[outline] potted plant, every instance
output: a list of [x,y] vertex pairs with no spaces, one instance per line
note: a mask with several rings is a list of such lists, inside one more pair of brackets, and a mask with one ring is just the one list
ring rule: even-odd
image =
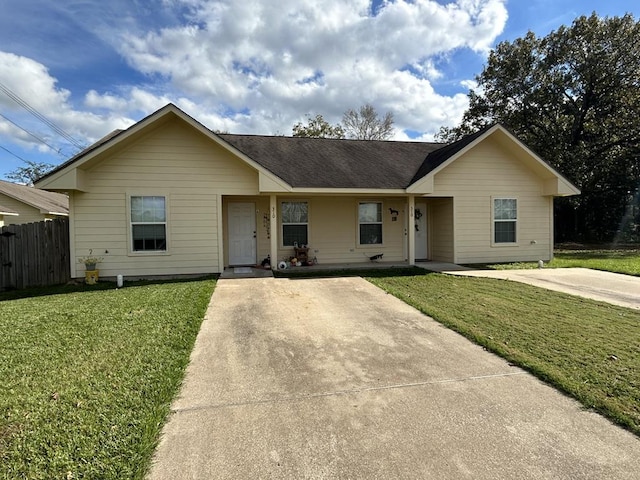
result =
[[87,256],[79,259],[79,263],[83,263],[85,266],[85,282],[90,285],[93,285],[97,283],[99,273],[96,267],[103,259],[103,257]]
[[81,263],[85,265],[85,269],[88,271],[92,271],[96,270],[96,265],[102,261],[104,257],[88,256],[87,257],[83,257],[79,259],[79,263]]

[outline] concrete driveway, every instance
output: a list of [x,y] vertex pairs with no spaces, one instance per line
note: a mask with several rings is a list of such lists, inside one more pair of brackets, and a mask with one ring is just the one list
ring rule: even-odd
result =
[[569,479],[619,479],[640,478],[640,440],[501,359],[489,353],[360,278],[219,280],[195,346],[184,384],[162,436],[149,479],[276,478],[300,478]]
[[640,277],[613,273],[584,268],[557,268],[506,270],[475,270],[457,265],[434,262],[427,262],[419,265],[423,268],[443,273],[458,275],[495,278],[515,281],[609,303],[629,308],[640,309]]

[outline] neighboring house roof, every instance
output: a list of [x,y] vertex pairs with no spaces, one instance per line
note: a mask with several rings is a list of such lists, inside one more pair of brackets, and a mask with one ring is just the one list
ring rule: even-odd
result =
[[14,210],[9,208],[2,205],[0,205],[0,215],[6,215],[17,216],[20,214]]
[[113,146],[135,141],[136,136],[171,118],[178,117],[258,170],[261,176],[265,175],[288,191],[292,188],[309,189],[401,189],[411,193],[420,193],[418,184],[432,183],[435,174],[486,137],[496,133],[526,156],[529,164],[546,178],[557,179],[562,188],[549,185],[548,194],[570,195],[580,193],[575,186],[499,124],[493,125],[450,144],[422,142],[406,142],[250,135],[216,134],[171,103],[162,108],[123,131],[114,131],[39,179],[37,185],[59,190],[72,189],[82,189],[83,174],[69,175],[74,168],[96,160]]
[[36,188],[4,181],[0,179],[0,193],[37,209],[44,214],[60,215],[67,216],[69,212],[69,204],[68,197],[63,194],[45,191]]
[[220,134],[219,137],[295,188],[360,188],[393,189],[405,188],[410,184],[415,172],[423,163],[426,156],[443,145],[434,143],[361,140],[343,140],[319,138]]

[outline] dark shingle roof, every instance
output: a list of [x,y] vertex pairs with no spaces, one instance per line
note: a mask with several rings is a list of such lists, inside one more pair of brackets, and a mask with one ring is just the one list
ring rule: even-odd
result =
[[316,138],[274,136],[219,134],[220,138],[292,186],[299,188],[355,188],[398,189],[406,188],[411,183],[414,176],[430,153],[441,148],[442,144],[419,142],[376,141],[370,140],[343,140]]
[[0,180],[0,193],[32,206],[44,212],[51,213],[68,214],[69,208],[68,196],[61,194],[42,190],[32,187],[12,183]]

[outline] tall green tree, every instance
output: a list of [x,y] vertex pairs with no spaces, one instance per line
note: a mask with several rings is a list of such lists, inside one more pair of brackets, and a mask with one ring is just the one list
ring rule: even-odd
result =
[[495,122],[500,122],[512,131],[543,158],[565,174],[581,188],[583,195],[566,199],[558,199],[556,203],[556,240],[614,241],[626,227],[631,238],[640,219],[629,217],[630,206],[640,186],[640,25],[632,16],[601,18],[594,14],[577,18],[570,27],[564,26],[541,38],[530,32],[524,37],[511,42],[502,42],[491,52],[483,72],[476,77],[477,87],[469,92],[469,106],[459,127],[439,131],[440,140],[452,140]]
[[318,114],[314,117],[307,115],[308,124],[304,125],[303,123],[299,122],[294,125],[292,129],[294,137],[332,138],[337,139],[345,138],[345,133],[343,129],[340,125],[332,125],[324,119],[322,115]]

